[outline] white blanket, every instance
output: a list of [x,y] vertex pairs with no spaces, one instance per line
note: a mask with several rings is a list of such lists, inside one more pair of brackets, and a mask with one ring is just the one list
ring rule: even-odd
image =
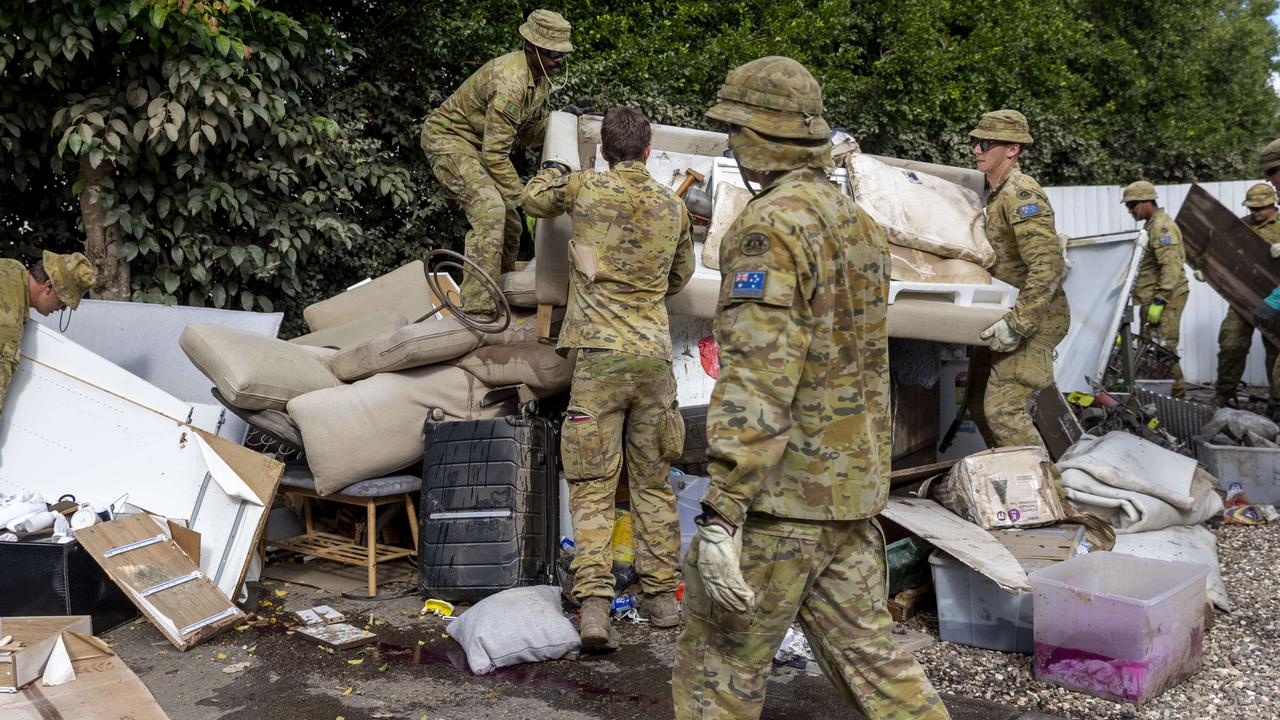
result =
[[1207,587],[1208,598],[1214,606],[1229,612],[1232,608],[1220,570],[1216,539],[1213,533],[1204,526],[1190,527],[1171,527],[1163,530],[1117,536],[1114,551],[1145,558],[1198,563],[1211,567]]
[[1223,511],[1222,501],[1214,491],[1216,482],[1212,476],[1198,469],[1195,461],[1127,433],[1111,432],[1100,438],[1086,435],[1066,452],[1058,463],[1067,497],[1079,510],[1099,516],[1116,528],[1117,533],[1137,533],[1177,526],[1197,525]]

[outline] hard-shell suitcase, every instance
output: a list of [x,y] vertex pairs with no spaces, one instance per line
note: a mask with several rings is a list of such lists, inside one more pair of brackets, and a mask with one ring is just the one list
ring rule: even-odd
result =
[[525,416],[425,424],[426,445],[420,506],[420,588],[425,596],[458,602],[474,602],[501,590],[525,585],[556,584],[554,568],[558,534],[558,457],[555,424],[543,417]]

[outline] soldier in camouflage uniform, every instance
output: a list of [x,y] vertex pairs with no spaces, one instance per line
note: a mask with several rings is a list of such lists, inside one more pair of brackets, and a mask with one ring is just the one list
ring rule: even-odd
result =
[[789,628],[798,618],[821,668],[849,703],[873,720],[949,717],[917,662],[891,641],[892,620],[886,608],[885,540],[874,516],[886,505],[891,451],[890,398],[886,319],[890,262],[884,231],[828,180],[831,152],[819,85],[805,67],[788,58],[767,56],[730,71],[707,118],[730,125],[728,142],[748,183],[763,185],[726,233],[720,251],[722,282],[715,328],[722,371],[709,403],[707,425],[710,486],[703,499],[699,527],[684,562],[686,627],[680,639],[672,681],[676,718],[757,718],[761,712],[772,658]]
[[622,469],[624,435],[635,543],[635,566],[643,589],[639,608],[658,627],[673,627],[680,622],[674,595],[678,582],[679,524],[668,464],[683,452],[684,427],[678,406],[672,366],[672,344],[665,298],[685,287],[695,268],[690,219],[682,201],[651,177],[645,165],[650,149],[651,126],[642,113],[629,107],[608,110],[601,125],[602,151],[610,170],[571,172],[568,167],[553,162],[529,182],[521,202],[533,217],[551,217],[567,212],[572,218],[570,295],[557,349],[563,354],[578,351],[570,399],[562,434],[562,462],[570,487],[570,506],[575,532],[573,597],[582,604],[581,637],[584,648],[603,649],[610,646],[609,611],[614,592],[611,570],[615,493]]
[[1274,189],[1280,191],[1280,139],[1276,139],[1263,148],[1260,154],[1260,170]]
[[0,403],[2,403],[18,364],[23,330],[32,307],[43,316],[67,308],[76,309],[82,297],[96,283],[96,271],[85,255],[78,253],[65,255],[45,251],[41,260],[27,270],[20,262],[10,259],[0,259]]
[[1053,383],[1054,348],[1065,337],[1070,323],[1069,307],[1061,285],[1065,267],[1063,251],[1055,230],[1054,213],[1040,184],[1020,170],[1018,160],[1024,147],[1032,142],[1026,117],[1013,109],[985,113],[969,136],[977,168],[985,174],[990,191],[986,201],[986,235],[996,252],[993,276],[1020,289],[1014,309],[980,335],[990,343],[990,348],[974,347],[969,370],[968,408],[988,447],[1044,445],[1024,406],[1036,391]]
[[[1255,329],[1252,320],[1229,308],[1219,332],[1218,372],[1215,387],[1215,403],[1221,406],[1235,399],[1237,389],[1244,372]],[[1272,258],[1280,258],[1280,219],[1277,215],[1277,195],[1275,189],[1266,183],[1259,183],[1249,187],[1243,204],[1251,213],[1242,219],[1262,240],[1269,244]],[[1264,337],[1265,363],[1271,390],[1271,403],[1274,407],[1280,401],[1280,374],[1276,371],[1280,350],[1277,345]]]
[[[1179,228],[1166,211],[1158,206],[1155,187],[1147,181],[1136,181],[1123,190],[1122,200],[1134,220],[1143,220],[1144,248],[1133,290],[1133,303],[1139,307],[1142,334],[1155,340],[1176,354],[1180,335],[1180,320],[1187,301],[1189,286],[1183,266],[1185,262],[1185,250]],[[1173,397],[1182,397],[1187,387],[1178,361],[1172,367]]]
[[[540,149],[548,115],[550,78],[558,73],[572,48],[569,23],[558,13],[536,9],[519,29],[526,41],[524,48],[492,60],[475,72],[425,120],[420,140],[434,174],[449,195],[462,202],[471,228],[465,239],[465,254],[496,282],[502,273],[514,269],[522,223],[517,210],[523,185],[509,156],[517,139],[527,148]],[[492,314],[497,307],[479,284],[467,276],[461,288],[465,311],[482,315]]]

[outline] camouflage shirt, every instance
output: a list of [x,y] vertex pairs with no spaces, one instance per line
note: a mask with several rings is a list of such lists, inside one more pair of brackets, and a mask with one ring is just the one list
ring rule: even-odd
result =
[[[7,367],[0,369],[0,374],[7,380],[16,369],[25,323],[29,317],[29,303],[28,272],[20,262],[10,259],[0,259],[0,362]],[[0,401],[4,390],[0,387]]]
[[1267,220],[1260,223],[1253,220],[1252,215],[1247,215],[1242,218],[1245,224],[1249,226],[1251,230],[1270,245],[1280,241],[1280,213],[1278,213]]
[[585,171],[564,174],[554,167],[541,172],[528,183],[521,200],[529,215],[546,218],[569,212],[574,224],[569,253],[572,270],[568,303],[558,348],[600,348],[671,360],[672,344],[665,297],[684,288],[695,269],[690,220],[683,202],[651,177],[642,161],[623,161],[605,172]]
[[[1013,330],[1026,338],[1043,331],[1065,332],[1069,322],[1069,309],[1061,284],[1065,267],[1063,252],[1056,233],[1053,211],[1040,185],[1014,164],[997,186],[992,188],[986,202],[986,233],[996,252],[996,260],[991,270],[994,277],[1020,289],[1016,304],[1006,318]],[[1040,327],[1048,322],[1052,327]]]
[[1149,243],[1143,253],[1134,287],[1134,298],[1138,304],[1147,304],[1157,296],[1167,300],[1190,291],[1183,266],[1185,262],[1185,248],[1179,228],[1164,209],[1158,207],[1144,225]]
[[515,51],[490,61],[473,74],[427,118],[422,129],[421,144],[428,155],[478,154],[509,207],[514,207],[523,186],[509,156],[518,136],[523,145],[532,149],[540,148],[548,116],[550,83],[545,77],[535,83],[523,51]]
[[816,169],[804,168],[788,172],[750,201],[724,236],[720,251],[722,279],[715,329],[722,372],[711,394],[707,423],[710,486],[702,502],[735,524],[742,524],[748,511],[786,518],[829,521],[855,520],[873,516],[886,505],[891,454],[891,435],[886,317],[890,263],[884,231]]

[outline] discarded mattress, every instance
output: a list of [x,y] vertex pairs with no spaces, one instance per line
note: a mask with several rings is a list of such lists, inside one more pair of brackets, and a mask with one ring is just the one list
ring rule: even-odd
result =
[[1214,490],[1217,480],[1197,466],[1195,461],[1128,433],[1113,431],[1100,438],[1087,435],[1067,450],[1057,464],[1062,473],[1062,483],[1068,498],[1079,510],[1102,518],[1116,529],[1117,534],[1153,531],[1181,525],[1186,526],[1196,525],[1222,512],[1223,502]]
[[312,391],[334,387],[342,383],[329,369],[327,362],[336,352],[330,349],[305,346],[220,325],[197,323],[186,326],[179,339],[181,347],[193,364],[212,381],[224,399],[234,406],[248,410],[283,409],[292,398]]
[[964,259],[988,268],[994,261],[995,253],[985,234],[983,213],[977,195],[966,188],[923,172],[894,167],[868,155],[853,153],[846,160],[852,196],[863,209],[886,230],[891,243],[932,253],[942,257]]
[[335,376],[345,382],[353,382],[378,374],[442,363],[463,356],[481,345],[479,334],[452,318],[425,320],[405,326],[358,346],[339,352],[330,359],[329,366]]
[[354,383],[308,393],[288,402],[288,413],[301,432],[309,465],[315,477],[317,494],[330,494],[359,481],[388,474],[416,463],[424,452],[423,426],[428,417],[438,420],[472,420],[511,414],[516,410],[509,402],[484,407],[484,398],[490,388],[468,371],[450,366],[434,366],[389,373],[380,373]]

